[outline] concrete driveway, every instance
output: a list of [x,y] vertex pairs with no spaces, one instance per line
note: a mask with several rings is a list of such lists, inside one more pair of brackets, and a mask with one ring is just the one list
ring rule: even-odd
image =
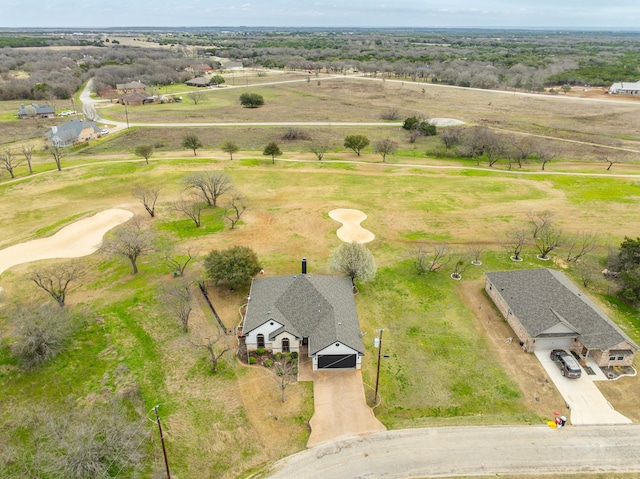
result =
[[311,372],[310,361],[300,361],[299,381],[313,381],[314,401],[314,414],[310,420],[311,434],[306,447],[312,447],[321,443],[339,438],[355,436],[367,433],[387,430],[383,424],[379,422],[366,402],[361,374],[361,370],[328,370]]
[[583,368],[581,377],[577,379],[569,379],[561,375],[560,369],[550,358],[550,350],[543,350],[534,352],[556,387],[570,408],[570,422],[574,425],[632,424],[632,421],[615,410],[603,395],[594,383],[595,380],[608,380],[595,363],[587,357],[587,365],[597,374],[589,375]]

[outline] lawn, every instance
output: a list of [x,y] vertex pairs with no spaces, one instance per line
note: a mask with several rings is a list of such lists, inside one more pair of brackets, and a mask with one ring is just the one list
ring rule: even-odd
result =
[[[483,272],[553,264],[535,261],[533,245],[525,246],[523,264],[512,263],[502,245],[506,232],[525,223],[529,212],[553,211],[556,223],[566,232],[597,231],[602,241],[592,260],[603,260],[607,244],[615,247],[625,236],[640,237],[640,211],[632,206],[640,193],[635,178],[541,175],[533,165],[524,166],[528,174],[486,168],[472,171],[473,165],[455,160],[421,158],[413,152],[432,147],[429,139],[414,146],[403,144],[403,155],[390,157],[385,165],[369,150],[361,157],[341,151],[341,140],[348,129],[314,128],[313,137],[333,139],[335,149],[321,162],[275,162],[261,155],[261,145],[282,134],[284,129],[244,128],[196,129],[208,145],[195,156],[177,146],[186,129],[139,128],[78,150],[63,159],[63,171],[53,172],[44,152],[36,164],[41,175],[0,183],[0,193],[7,208],[0,210],[0,248],[51,233],[79,217],[112,207],[130,209],[150,224],[179,255],[189,248],[203,255],[213,249],[245,244],[257,252],[267,275],[297,273],[300,257],[308,257],[310,274],[329,274],[328,256],[340,243],[335,234],[338,225],[326,213],[340,207],[361,209],[369,216],[363,225],[377,236],[370,246],[380,268],[374,282],[360,285],[356,300],[366,349],[362,373],[369,392],[375,381],[376,350],[372,347],[376,329],[384,328],[384,355],[381,370],[379,417],[390,428],[448,424],[539,424],[557,405],[557,393],[538,379],[532,357],[503,342],[509,330],[481,294]],[[237,477],[304,447],[308,435],[307,422],[311,416],[312,391],[308,383],[292,386],[287,403],[279,403],[277,386],[265,369],[247,368],[227,354],[217,375],[209,372],[205,351],[192,345],[215,332],[215,322],[200,299],[195,306],[189,334],[184,334],[158,298],[162,286],[175,280],[160,251],[141,257],[139,275],[132,276],[127,262],[97,254],[78,260],[87,273],[69,295],[69,305],[88,308],[86,319],[63,354],[38,370],[23,373],[10,354],[8,310],[16,302],[47,300],[25,277],[35,265],[19,265],[2,274],[0,365],[0,442],[29,451],[36,447],[35,430],[21,427],[40,407],[58,415],[115,396],[125,402],[132,414],[146,419],[152,406],[160,404],[173,472],[177,477]],[[458,90],[435,89],[423,94],[408,84],[378,82],[372,90],[355,90],[350,101],[342,81],[320,82],[330,93],[316,94],[314,80],[307,85],[257,88],[275,108],[246,111],[231,103],[239,91],[215,91],[201,109],[182,104],[175,112],[224,113],[226,119],[255,114],[263,119],[283,114],[278,103],[292,104],[308,97],[307,112],[290,112],[303,118],[323,102],[331,102],[338,118],[361,115],[370,101],[366,120],[387,102],[386,89],[408,114],[431,105],[429,116],[459,116],[502,115],[508,98],[486,92],[483,101],[472,91],[463,113],[447,110],[444,98]],[[170,203],[182,194],[181,179],[189,173],[206,170],[225,171],[248,205],[241,224],[232,231],[219,210],[206,210],[201,230],[176,212]],[[444,241],[457,253],[479,244],[486,246],[482,266],[467,268],[460,283],[449,278],[450,269],[418,276],[409,255],[418,244],[429,246]],[[606,293],[606,286],[596,282],[589,292],[636,341],[640,339],[638,311],[615,303]],[[246,300],[247,289],[235,291],[212,287],[209,293],[228,330],[239,322],[238,309]],[[131,192],[138,185],[162,185],[156,218],[150,219]],[[148,441],[142,445],[148,473],[163,466],[153,426],[147,419]],[[136,144],[153,141],[158,150],[149,165],[130,154]],[[233,161],[214,147],[230,136],[240,140],[243,149]],[[283,160],[311,159],[304,140],[287,144]],[[637,413],[636,407],[611,385],[606,392],[613,405]],[[540,118],[555,114],[568,124],[580,124],[578,112],[539,112]],[[589,163],[552,163],[554,169],[595,171]],[[358,131],[402,139],[403,130],[366,128]],[[638,391],[636,379],[617,381],[632,398]],[[511,357],[528,374],[525,381],[504,360]],[[204,277],[200,260],[188,268],[195,279]],[[427,164],[448,165],[466,166],[463,170],[428,169]],[[625,117],[628,107],[612,103],[610,108]],[[532,383],[541,391],[537,403],[527,386]],[[358,103],[353,110],[336,108],[340,102]],[[614,134],[609,116],[601,131]],[[161,117],[178,119],[170,109],[163,109]],[[512,99],[508,101],[537,102],[537,98]],[[503,119],[515,128],[519,118]],[[566,273],[579,280],[571,266]],[[634,165],[615,165],[629,171]],[[497,113],[485,107],[491,101]]]

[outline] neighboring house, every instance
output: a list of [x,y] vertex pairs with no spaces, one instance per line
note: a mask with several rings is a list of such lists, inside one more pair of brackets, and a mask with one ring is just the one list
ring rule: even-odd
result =
[[39,104],[33,103],[26,106],[22,104],[20,109],[17,114],[21,119],[30,118],[55,118],[55,108],[46,104]]
[[185,71],[187,71],[191,72],[195,74],[202,74],[209,73],[213,71],[213,69],[210,65],[202,63],[196,63],[198,64],[194,64],[188,65],[185,69]]
[[144,93],[136,92],[131,93],[118,95],[118,102],[123,105],[134,106],[138,106],[142,105],[146,103],[150,103],[154,101],[153,97],[150,96]]
[[185,82],[186,85],[191,86],[201,87],[205,87],[209,86],[210,82],[207,78],[203,77],[198,77],[193,79],[192,79]]
[[562,273],[555,270],[545,268],[541,269],[486,273],[485,290],[503,315],[521,342],[525,351],[545,350],[557,348],[571,350],[585,357],[591,357],[600,367],[632,365],[635,353],[640,348],[626,335],[579,289]]
[[73,119],[61,125],[52,127],[46,136],[51,143],[56,146],[67,147],[80,142],[84,142],[101,137],[101,129],[93,122],[87,122],[77,119]]
[[617,94],[640,95],[640,81],[636,82],[622,82],[614,83],[609,89],[609,94]]
[[221,68],[225,70],[238,70],[243,68],[243,65],[241,61],[237,61],[228,59],[222,59],[220,60],[221,66]]
[[99,94],[101,98],[106,99],[112,100],[117,98],[118,94],[117,90],[110,86],[108,86],[100,90]]
[[135,81],[116,85],[116,90],[120,93],[126,93],[137,92],[141,93],[145,92],[147,86],[139,81]]
[[360,369],[364,349],[355,304],[352,280],[349,278],[306,274],[306,264],[303,259],[303,274],[253,279],[247,309],[245,314],[242,334],[248,351],[253,351],[260,347],[273,352],[296,352],[301,355],[307,355],[312,358],[313,370],[324,369]]

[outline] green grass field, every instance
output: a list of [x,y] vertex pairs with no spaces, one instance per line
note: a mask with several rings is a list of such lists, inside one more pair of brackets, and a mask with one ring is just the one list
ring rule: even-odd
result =
[[[435,146],[431,138],[412,145],[407,144],[383,166],[379,156],[367,151],[362,157],[342,151],[341,142],[347,131],[404,140],[400,129],[315,128],[312,137],[331,139],[336,147],[322,162],[286,162],[261,156],[262,145],[283,133],[283,128],[198,128],[206,146],[195,157],[178,146],[185,129],[136,128],[74,151],[64,158],[62,172],[53,171],[53,162],[41,151],[35,161],[37,175],[0,183],[0,194],[6,207],[0,210],[0,248],[51,234],[80,217],[113,207],[129,209],[144,219],[178,255],[188,247],[202,255],[213,249],[245,244],[257,252],[268,275],[297,273],[301,256],[308,257],[310,274],[329,274],[328,256],[341,243],[334,233],[339,225],[327,216],[333,208],[357,208],[369,215],[363,226],[377,235],[370,247],[379,266],[374,282],[360,285],[356,301],[366,348],[362,374],[368,391],[375,381],[375,329],[385,328],[383,360],[377,416],[390,428],[464,424],[538,424],[545,413],[530,406],[528,391],[504,368],[499,355],[471,308],[461,298],[471,289],[478,294],[484,271],[550,266],[536,260],[532,245],[525,246],[523,263],[512,263],[501,244],[507,231],[524,223],[529,213],[549,210],[565,233],[593,231],[600,235],[600,246],[589,260],[596,264],[604,258],[607,245],[616,247],[625,236],[640,237],[640,213],[634,205],[640,193],[636,178],[549,175],[538,173],[539,165],[525,165],[524,171],[536,174],[511,173],[502,168],[474,170],[468,161],[425,158],[419,153]],[[61,355],[40,369],[24,373],[10,353],[12,325],[8,318],[12,304],[48,300],[26,277],[36,265],[19,265],[1,274],[0,315],[0,444],[7,444],[0,457],[15,457],[15,450],[33,452],[37,446],[36,428],[25,427],[39,407],[57,415],[114,397],[122,399],[133,416],[146,417],[154,405],[161,404],[172,471],[178,477],[239,478],[266,463],[304,448],[308,435],[306,424],[312,413],[312,391],[309,384],[292,385],[287,404],[279,404],[276,383],[263,371],[244,367],[226,355],[216,376],[209,372],[205,352],[190,344],[215,331],[215,322],[199,300],[187,335],[161,304],[159,292],[173,278],[159,251],[140,258],[140,274],[132,276],[127,262],[97,254],[75,260],[87,271],[69,295],[69,305],[89,308],[85,320]],[[242,224],[231,230],[220,209],[205,211],[200,229],[170,206],[182,192],[181,179],[192,171],[225,171],[248,204]],[[460,283],[449,278],[450,270],[417,276],[409,252],[419,244],[431,245],[446,241],[458,253],[478,244],[486,245],[482,266],[467,268]],[[268,118],[272,110],[243,111],[233,104],[239,91],[214,92],[203,105],[150,110],[175,122],[196,113],[212,117],[217,109],[237,122],[246,114]],[[640,340],[640,315],[607,295],[607,285],[595,281],[589,292],[635,340]],[[228,329],[236,327],[247,290],[212,289],[212,298]],[[376,85],[371,91],[357,90],[350,101],[335,87],[336,101],[355,103],[348,116],[368,109],[368,119],[376,119],[369,103],[386,88],[409,89],[411,85]],[[312,84],[273,90],[265,85],[256,90],[279,109],[303,97]],[[162,185],[156,218],[151,221],[131,192],[138,185]],[[162,465],[153,425],[147,421],[149,440],[141,445],[147,478]],[[604,173],[602,165],[583,162],[578,153],[572,160],[548,165],[554,170]],[[285,144],[283,160],[312,159],[303,141]],[[149,165],[131,153],[136,144],[155,142],[157,151]],[[215,146],[231,137],[243,146],[233,163]],[[433,116],[462,116],[459,111],[448,111],[431,96]],[[196,279],[203,276],[200,260],[188,268]],[[635,172],[635,164],[616,165],[613,172]],[[313,93],[310,110],[326,100]],[[9,463],[7,474],[18,474],[19,462]],[[429,165],[465,167],[453,170],[424,168]],[[572,265],[565,272],[579,282]],[[277,425],[267,414],[279,416]],[[515,125],[519,118],[504,120]],[[562,258],[561,247],[553,255]]]

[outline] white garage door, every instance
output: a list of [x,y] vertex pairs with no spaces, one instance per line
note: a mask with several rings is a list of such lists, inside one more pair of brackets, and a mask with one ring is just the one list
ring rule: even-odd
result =
[[553,338],[542,338],[536,340],[536,350],[566,349],[571,346],[571,338],[562,337],[560,338],[555,337]]

